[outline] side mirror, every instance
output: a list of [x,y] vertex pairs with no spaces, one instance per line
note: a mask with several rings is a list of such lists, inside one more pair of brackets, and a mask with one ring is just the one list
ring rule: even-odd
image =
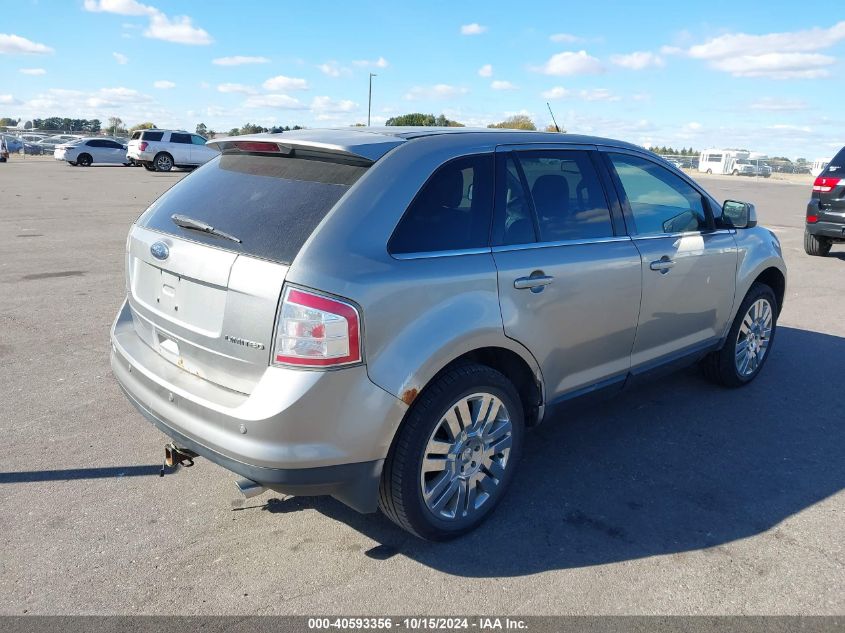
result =
[[739,229],[751,228],[757,225],[756,209],[754,205],[750,203],[730,200],[726,200],[723,205],[722,210],[721,222],[725,227]]

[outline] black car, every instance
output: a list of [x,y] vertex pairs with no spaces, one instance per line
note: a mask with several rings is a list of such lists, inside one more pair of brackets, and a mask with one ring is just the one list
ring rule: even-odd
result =
[[815,256],[827,256],[833,244],[845,242],[845,146],[814,181],[812,196],[807,206],[804,245],[807,254]]

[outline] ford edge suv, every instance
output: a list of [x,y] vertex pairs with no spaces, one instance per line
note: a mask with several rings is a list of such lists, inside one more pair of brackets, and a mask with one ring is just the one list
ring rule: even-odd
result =
[[222,153],[157,199],[131,227],[126,246],[126,299],[113,325],[111,361],[115,376],[132,404],[172,440],[166,451],[172,463],[203,456],[243,477],[237,485],[248,496],[269,489],[296,495],[331,495],[362,513],[380,509],[398,525],[425,539],[449,539],[477,527],[494,509],[515,474],[526,428],[542,423],[561,404],[589,393],[618,390],[661,368],[700,361],[707,377],[730,388],[755,380],[769,358],[784,297],[786,272],[777,236],[757,224],[753,205],[729,200],[721,206],[694,181],[653,154],[623,142],[584,136],[517,131],[396,127],[288,132],[210,141]]

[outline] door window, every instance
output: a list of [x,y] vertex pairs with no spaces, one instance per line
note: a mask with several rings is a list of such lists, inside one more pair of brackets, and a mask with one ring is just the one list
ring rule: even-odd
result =
[[568,150],[516,151],[516,157],[524,176],[524,184],[528,189],[536,217],[536,223],[540,242],[592,239],[613,236],[613,229],[609,209],[602,185],[587,152]]
[[692,186],[662,166],[640,157],[624,154],[610,154],[608,155],[615,169],[625,194],[635,224],[636,232],[640,235],[654,235],[706,230],[708,228],[703,198]]
[[206,143],[206,139],[198,135],[191,135],[191,139],[193,144],[196,145],[200,145],[204,146]]
[[190,144],[192,143],[191,139],[191,135],[184,133],[171,133],[171,142],[175,143]]
[[492,212],[493,168],[493,156],[489,154],[459,158],[446,163],[437,170],[422,187],[400,221],[388,245],[389,252],[393,254],[431,252],[488,247]]

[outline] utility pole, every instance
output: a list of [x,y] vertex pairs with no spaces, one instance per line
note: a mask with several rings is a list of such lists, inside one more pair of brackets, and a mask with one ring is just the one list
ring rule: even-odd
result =
[[368,109],[368,113],[367,126],[370,126],[371,115],[372,93],[372,78],[378,75],[374,73],[369,73],[369,86]]

